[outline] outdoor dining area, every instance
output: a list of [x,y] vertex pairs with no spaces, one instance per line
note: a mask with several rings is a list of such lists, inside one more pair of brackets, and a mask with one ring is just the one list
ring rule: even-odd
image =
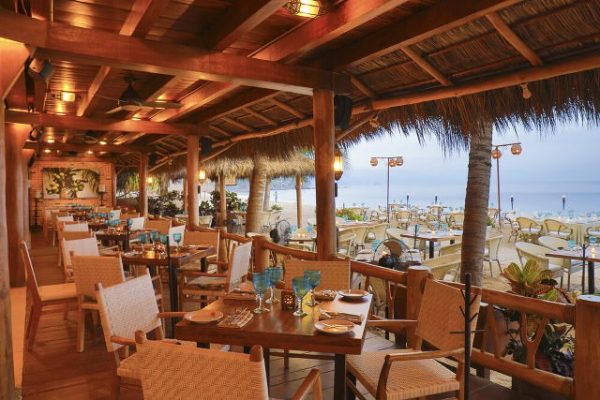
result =
[[[599,261],[600,214],[569,212],[562,197],[562,213],[526,212],[501,204],[499,171],[496,206],[492,198],[492,165],[505,145],[521,155],[520,143],[498,144],[497,138],[513,128],[542,136],[560,123],[598,125],[600,108],[600,0],[122,0],[0,0],[0,391],[0,400],[29,399],[466,399],[600,399],[599,367],[600,295],[595,268]],[[444,152],[461,151],[469,155],[463,204],[451,208],[431,186],[431,202],[419,204],[411,196],[390,202],[390,189],[410,194],[410,188],[390,188],[390,168],[401,167],[412,154],[393,148],[388,156],[368,156],[372,167],[388,168],[379,206],[343,203],[337,196],[347,182],[347,150],[384,135],[436,139]],[[271,191],[281,179],[292,185],[295,204],[272,203]],[[232,191],[240,181],[248,185],[247,198]],[[314,183],[314,198],[308,200],[305,185]]]

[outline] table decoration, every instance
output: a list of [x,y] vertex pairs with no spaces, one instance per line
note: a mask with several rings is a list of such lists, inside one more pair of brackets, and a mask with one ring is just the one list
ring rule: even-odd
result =
[[282,310],[294,310],[296,307],[296,298],[294,292],[291,290],[284,289],[281,293],[281,306]]
[[306,315],[302,307],[303,299],[308,292],[309,288],[309,284],[308,279],[304,276],[292,277],[292,287],[297,300],[297,306],[296,310],[293,314],[294,316],[301,317]]

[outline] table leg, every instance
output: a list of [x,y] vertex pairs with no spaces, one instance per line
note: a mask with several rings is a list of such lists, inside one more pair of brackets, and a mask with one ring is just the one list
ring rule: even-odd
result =
[[434,248],[435,242],[433,241],[429,241],[429,257],[430,259],[434,258]]
[[263,347],[263,354],[265,367],[267,382],[267,386],[270,393],[270,349],[265,347],[264,349]]
[[[351,390],[347,390],[346,393],[346,400],[355,400],[356,397],[354,392]],[[356,386],[356,377],[353,375],[349,373],[350,374],[347,374],[348,379]]]
[[[177,285],[178,281],[177,272],[177,268],[170,263],[169,263],[168,267],[169,277],[169,284],[170,306],[170,310],[174,312],[179,311],[178,296],[178,290]],[[175,330],[175,326],[177,322],[178,318],[171,318],[171,331],[174,335]]]
[[346,371],[346,354],[335,354],[335,360],[334,383],[334,400],[346,400],[346,387],[345,383]]
[[593,261],[588,261],[588,293],[590,294],[594,294],[595,292],[595,273],[594,269],[595,265]]
[[208,265],[207,258],[205,257],[200,260],[201,270],[201,271],[206,273],[208,270]]

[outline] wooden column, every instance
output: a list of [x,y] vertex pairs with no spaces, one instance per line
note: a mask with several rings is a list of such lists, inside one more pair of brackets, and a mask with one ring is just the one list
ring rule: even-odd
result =
[[111,167],[112,185],[111,190],[112,194],[111,197],[112,203],[112,207],[115,208],[117,207],[117,169],[115,164],[112,164]]
[[22,149],[21,152],[22,161],[21,165],[22,169],[22,194],[23,202],[21,206],[24,211],[22,214],[22,220],[24,235],[24,239],[29,247],[31,244],[31,237],[30,226],[33,225],[33,221],[30,222],[30,200],[33,196],[30,189],[29,180],[29,169],[28,165],[29,161],[34,154],[34,150]]
[[7,217],[5,221],[7,226],[9,242],[9,254],[10,280],[12,288],[25,285],[25,278],[24,267],[21,260],[19,252],[19,241],[26,239],[26,231],[28,227],[24,226],[25,217],[22,214],[29,212],[24,208],[26,187],[24,188],[22,148],[31,127],[27,125],[17,124],[6,124],[6,185],[5,189],[6,197],[6,209]]
[[296,177],[295,190],[296,188],[296,197],[297,217],[297,227],[300,228],[302,227],[302,176],[298,174]]
[[266,177],[266,169],[267,159],[262,156],[254,156],[254,166],[251,179],[246,218],[246,232],[253,232],[260,233],[262,229],[261,222],[261,216],[263,209],[263,205]]
[[575,389],[575,400],[600,399],[600,381],[597,376],[597,372],[600,367],[600,346],[598,346],[598,332],[600,332],[600,296],[586,295],[582,295],[577,298],[576,307],[576,314],[577,336],[575,343]]
[[[11,399],[15,398],[12,340],[10,286],[8,236],[7,227],[7,223],[0,223],[0,399]],[[6,192],[5,188],[6,180],[5,145],[5,140],[6,126],[4,122],[4,103],[0,103],[0,221],[7,221],[6,204]],[[0,85],[0,92],[4,89]]]
[[148,153],[140,153],[139,176],[139,205],[138,205],[141,216],[147,217],[148,215],[147,187],[148,169]]
[[220,206],[218,212],[219,217],[217,221],[218,226],[227,226],[227,213],[226,198],[225,177],[222,172],[219,176],[219,188],[220,200],[219,202]]
[[199,179],[198,175],[199,167],[199,137],[191,135],[187,137],[187,169],[186,178],[187,200],[188,226],[195,226],[199,224],[198,193]]
[[335,139],[333,92],[328,90],[315,89],[313,95],[313,105],[315,161],[316,202],[317,206],[316,212],[318,237],[317,244],[318,259],[326,260],[336,256],[337,247],[335,216],[334,169],[333,171]]

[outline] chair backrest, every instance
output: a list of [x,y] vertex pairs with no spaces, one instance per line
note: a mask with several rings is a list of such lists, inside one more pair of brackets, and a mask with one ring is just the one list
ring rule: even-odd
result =
[[501,243],[503,237],[500,235],[496,236],[491,236],[487,238],[486,239],[486,246],[488,249],[489,255],[492,259],[497,258],[499,251]]
[[384,241],[386,235],[386,231],[389,225],[386,223],[381,223],[375,225],[368,228],[367,229],[367,234],[368,236],[371,232],[374,236],[374,240]]
[[34,269],[31,260],[29,252],[27,245],[25,241],[21,240],[19,243],[19,248],[22,261],[25,267],[25,273],[27,284],[27,289],[32,299],[36,303],[41,303],[41,298],[39,293],[38,284]]
[[243,281],[247,275],[250,267],[252,252],[252,240],[234,247],[229,258],[229,267],[227,273],[227,279],[228,291],[230,291]]
[[532,219],[527,217],[517,217],[516,220],[517,224],[518,224],[520,229],[526,229],[542,227],[539,223]]
[[121,213],[121,218],[124,219],[128,219],[139,218],[140,216],[140,214],[136,212],[123,212],[125,213]]
[[98,285],[97,298],[107,350],[112,353],[123,346],[112,342],[111,337],[116,336],[134,340],[136,330],[149,332],[162,326],[158,316],[159,312],[154,289],[150,275],[146,273],[136,278],[108,287],[104,288],[102,284]]
[[206,227],[210,227],[212,223],[213,217],[212,215],[202,215],[200,216],[199,217],[198,224],[201,226]]
[[84,223],[66,224],[63,225],[63,233],[66,232],[85,232],[89,231],[89,227],[87,223],[85,221]]
[[549,251],[546,247],[540,246],[532,243],[524,242],[515,243],[516,250],[520,260],[522,266],[525,264],[527,260],[533,260],[537,262],[539,267],[544,268],[548,268],[549,258],[544,255]]
[[350,232],[340,233],[338,240],[338,252],[340,252],[340,250],[345,250],[345,255],[349,255],[350,254],[350,250],[356,238],[356,233]]
[[496,208],[488,208],[488,218],[493,219],[491,220],[496,220],[498,217],[498,209]]
[[[464,335],[452,333],[464,331],[464,318],[461,309],[464,309],[465,303],[461,290],[433,280],[429,279],[426,283],[424,292],[421,303],[416,330],[416,335],[441,350],[448,350],[464,348]],[[472,316],[479,312],[481,298],[481,294],[475,295],[470,308],[470,315]],[[474,332],[477,322],[477,316],[471,322],[471,328]],[[466,350],[470,352],[471,348]]]
[[66,231],[62,233],[62,238],[68,241],[80,239],[91,238],[95,238],[95,233],[89,230],[87,231]]
[[95,212],[100,213],[109,213],[111,211],[111,207],[105,206],[98,206],[95,208]]
[[560,221],[553,219],[545,219],[543,222],[546,232],[570,232],[573,230]]
[[568,247],[568,242],[567,240],[552,236],[543,236],[538,239],[538,242],[543,246],[549,248],[547,249],[556,250],[567,249]]
[[144,228],[151,229],[158,231],[161,234],[167,234],[169,233],[169,229],[171,226],[172,221],[171,220],[163,219],[158,219],[154,220],[146,220]]
[[63,267],[64,266],[66,274],[72,265],[71,252],[76,256],[98,256],[100,255],[97,241],[95,237],[89,237],[89,238],[73,240],[65,240],[64,237],[61,241]]
[[410,220],[411,216],[411,212],[407,210],[402,210],[397,212],[396,212],[395,216],[397,220],[407,221]]
[[60,212],[56,217],[56,222],[72,222],[74,221],[74,217],[72,215],[68,215],[60,216]]
[[75,256],[71,258],[73,270],[73,275],[77,293],[78,294],[95,300],[96,289],[95,287],[97,283],[101,283],[106,288],[125,281],[125,277],[121,257],[105,256]]
[[322,289],[341,290],[350,288],[350,261],[314,261],[290,259],[285,262],[285,268],[284,279],[286,288],[292,289],[292,278],[298,276],[302,276],[305,270],[313,269],[321,271],[320,285],[316,289]]
[[130,231],[138,231],[144,229],[145,221],[145,217],[131,217],[133,218],[129,218],[132,222],[132,224],[130,228]]
[[109,212],[109,216],[110,220],[120,219],[121,215],[121,210],[119,209],[114,209],[116,210],[112,210]]
[[185,237],[183,239],[183,244],[188,245],[212,246],[218,249],[220,234],[218,230],[212,231],[189,231],[185,233]]
[[175,241],[173,235],[176,233],[181,233],[182,237],[182,244],[185,239],[186,234],[187,235],[186,229],[186,225],[179,225],[177,226],[173,226],[169,228],[169,237],[170,243],[171,245],[175,245]]
[[261,353],[263,349],[259,346],[254,346],[249,355],[239,353],[197,348],[186,346],[180,346],[158,341],[144,341],[136,346],[137,351],[136,355],[143,366],[141,370],[141,381],[144,400],[187,399],[195,399],[199,398],[227,400],[249,399],[264,400],[269,400],[265,366]]

